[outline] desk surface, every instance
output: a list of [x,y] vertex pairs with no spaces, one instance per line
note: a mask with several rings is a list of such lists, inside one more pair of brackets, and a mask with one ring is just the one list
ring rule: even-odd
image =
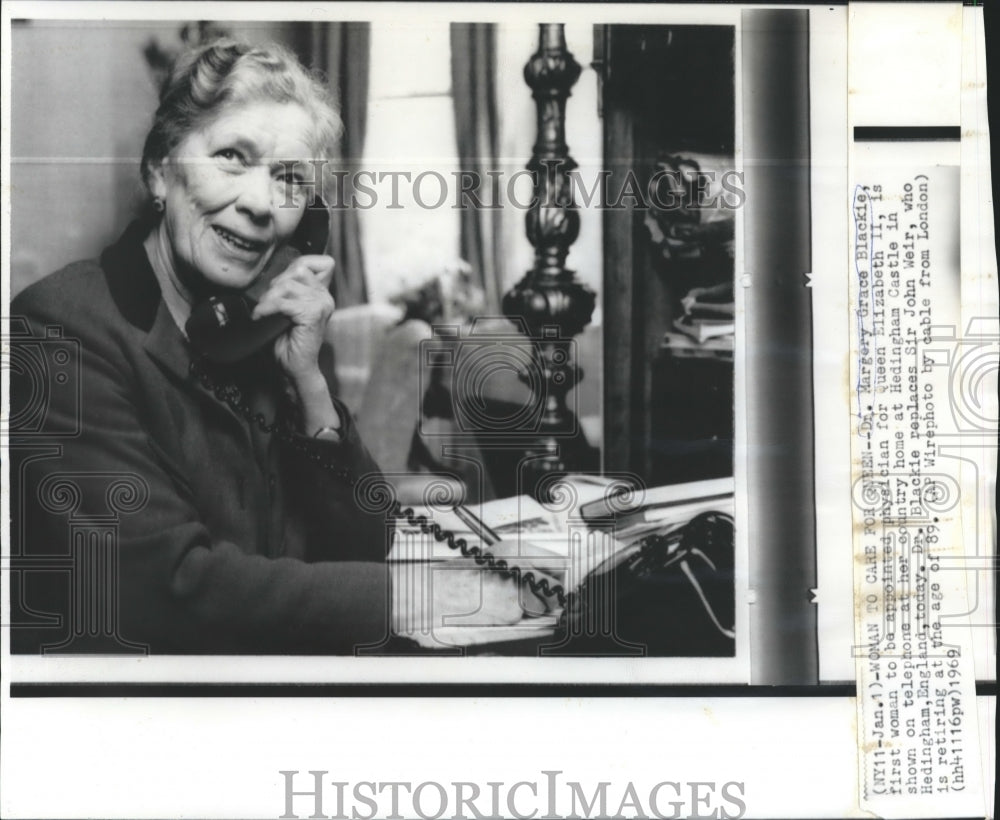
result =
[[[648,538],[681,537],[688,521],[704,512],[732,516],[732,478],[651,488],[635,496],[606,495],[609,486],[587,476],[577,477],[574,513],[557,506],[550,509],[525,496],[503,499],[476,507],[479,518],[506,534],[487,548],[496,558],[550,575],[550,581],[579,591],[568,603],[575,616],[567,625],[558,606],[546,610],[511,579],[504,580],[409,524],[397,529],[391,555],[393,627],[400,641],[398,648],[386,647],[386,654],[426,653],[519,656],[716,656],[733,654],[733,640],[718,642],[704,615],[703,600],[733,600],[732,524],[728,524],[728,548],[722,547],[723,539],[693,529],[710,558],[711,572],[693,565],[681,572],[674,557],[687,548],[678,540],[667,553]],[[450,510],[434,510],[432,519],[471,546],[480,542]],[[621,567],[618,561],[638,556],[642,570]],[[546,529],[538,523],[548,514],[555,516]],[[491,604],[488,614],[480,604],[488,593]],[[525,532],[510,532],[510,526],[530,526]]]

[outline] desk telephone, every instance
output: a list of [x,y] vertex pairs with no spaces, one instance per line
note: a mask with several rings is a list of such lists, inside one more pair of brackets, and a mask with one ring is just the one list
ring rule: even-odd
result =
[[[479,565],[526,584],[535,594],[554,602],[563,610],[561,626],[572,627],[595,621],[594,606],[608,597],[599,591],[612,581],[620,636],[648,645],[651,654],[732,654],[735,609],[733,577],[733,520],[722,512],[704,512],[685,524],[630,546],[594,569],[577,589],[567,593],[563,586],[519,568],[456,535],[394,499],[386,516],[404,520]],[[241,292],[213,295],[194,306],[185,328],[192,347],[211,365],[231,366],[266,348],[293,325],[289,318],[278,314],[253,321],[254,301]],[[207,389],[264,432],[277,435],[353,488],[360,478],[326,459],[323,453],[252,410],[236,386],[218,383],[198,358],[191,363],[191,373]],[[324,253],[329,235],[329,212],[321,199],[309,204],[290,245],[301,253]],[[692,612],[702,612],[702,618],[692,618]],[[705,565],[713,570],[706,578]]]

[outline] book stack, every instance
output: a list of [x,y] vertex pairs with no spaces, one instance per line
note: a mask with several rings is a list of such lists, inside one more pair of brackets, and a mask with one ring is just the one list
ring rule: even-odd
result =
[[724,298],[731,300],[724,303],[709,300],[704,295],[683,300],[686,315],[673,321],[673,328],[701,344],[711,339],[726,336],[731,336],[735,330],[734,306],[729,295]]

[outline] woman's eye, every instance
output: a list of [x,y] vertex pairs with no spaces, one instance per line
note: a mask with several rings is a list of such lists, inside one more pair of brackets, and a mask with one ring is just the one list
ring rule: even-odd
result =
[[216,152],[215,156],[227,162],[236,163],[241,163],[243,159],[242,154],[237,149],[231,148],[223,148]]

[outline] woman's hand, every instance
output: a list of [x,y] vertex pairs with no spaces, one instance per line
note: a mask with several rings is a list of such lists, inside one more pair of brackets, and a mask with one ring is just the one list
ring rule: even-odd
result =
[[545,603],[532,593],[524,582],[501,578],[499,573],[473,566],[443,567],[420,580],[409,577],[407,573],[424,572],[417,563],[402,562],[390,564],[394,585],[392,626],[395,633],[420,640],[420,636],[432,637],[435,630],[456,625],[475,627],[510,625],[520,622],[526,615],[541,615],[550,610]]
[[335,261],[326,255],[303,255],[294,260],[286,270],[272,281],[253,312],[253,319],[280,313],[291,319],[294,325],[275,341],[274,350],[276,360],[291,380],[299,399],[303,434],[311,436],[324,429],[340,431],[342,422],[330,396],[329,386],[319,367],[318,356],[327,325],[334,308],[334,301],[329,291]]
[[253,312],[253,319],[275,314],[285,315],[294,323],[292,328],[276,340],[274,350],[276,359],[284,371],[296,384],[313,380],[319,372],[318,355],[327,325],[334,308],[334,301],[328,290],[334,267],[334,259],[324,255],[304,255],[295,259],[285,271],[273,279]]

